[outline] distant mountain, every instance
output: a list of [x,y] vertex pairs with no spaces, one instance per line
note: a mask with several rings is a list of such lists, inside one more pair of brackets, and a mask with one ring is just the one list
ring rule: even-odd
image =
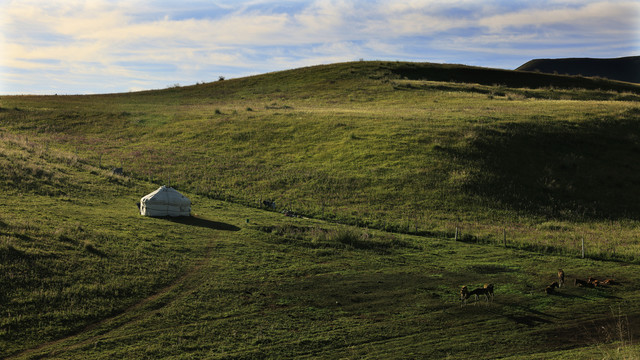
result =
[[640,83],[640,56],[605,59],[587,58],[540,59],[534,59],[515,69],[521,71],[532,71],[552,74],[556,73],[560,75],[581,75],[587,77],[602,77],[608,79],[636,83]]

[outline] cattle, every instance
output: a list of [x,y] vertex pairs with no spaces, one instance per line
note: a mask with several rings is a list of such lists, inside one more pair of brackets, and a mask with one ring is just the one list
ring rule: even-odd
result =
[[562,269],[558,269],[558,271],[557,275],[558,279],[557,284],[558,282],[558,287],[562,287],[564,285],[565,275],[563,270]]
[[613,279],[607,279],[605,280],[604,280],[599,284],[604,285],[620,285],[620,283]]
[[467,300],[473,295],[476,302],[479,297],[484,295],[487,302],[490,297],[493,301],[494,293],[494,285],[486,283],[483,288],[477,288],[471,291],[469,291],[467,286],[463,286],[460,291],[460,299],[462,304],[466,304]]
[[462,286],[461,290],[460,291],[460,299],[462,303],[466,303],[469,296],[469,292],[467,286]]
[[484,289],[486,289],[487,295],[491,297],[491,300],[493,300],[494,294],[494,285],[492,284],[484,284]]
[[469,297],[473,295],[476,301],[478,300],[479,296],[480,296],[484,295],[487,302],[489,299],[489,293],[490,289],[486,288],[482,287],[484,288],[477,288],[469,292],[468,295]]
[[545,293],[548,295],[549,295],[555,292],[555,288],[559,288],[559,283],[557,282],[553,282],[553,283],[546,287],[545,289]]
[[576,286],[583,287],[593,287],[595,286],[591,283],[590,283],[587,281],[579,279],[576,278],[574,282],[575,287]]

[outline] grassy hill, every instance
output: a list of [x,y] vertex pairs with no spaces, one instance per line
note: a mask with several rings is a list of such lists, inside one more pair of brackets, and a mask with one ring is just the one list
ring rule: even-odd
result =
[[550,59],[535,59],[528,62],[517,68],[517,70],[524,71],[535,71],[544,73],[555,74],[577,75],[591,77],[597,77],[633,83],[640,83],[640,56],[627,57],[608,59],[580,58]]
[[[598,80],[447,65],[358,62],[300,69],[193,86],[138,93],[63,97],[2,97],[2,128],[54,148],[64,149],[96,167],[123,166],[129,176],[160,184],[171,184],[208,197],[257,207],[266,199],[276,201],[278,211],[289,210],[310,217],[374,228],[434,235],[453,234],[457,226],[480,241],[495,241],[507,229],[513,244],[557,247],[561,251],[577,251],[574,238],[587,236],[592,255],[603,256],[615,247],[617,256],[635,256],[635,235],[619,228],[638,215],[638,173],[638,86]],[[471,83],[443,81],[459,73],[475,81]],[[502,85],[509,75],[513,77],[511,85]],[[555,227],[569,230],[558,234]],[[523,87],[530,81],[535,87]]]
[[[469,357],[486,348],[480,357],[585,358],[638,353],[630,340],[636,335],[638,252],[638,128],[640,87],[609,81],[448,65],[376,62],[357,62],[305,68],[213,83],[136,93],[82,96],[13,96],[0,98],[0,189],[5,196],[0,217],[0,312],[0,357],[38,358],[173,357],[242,358],[251,357]],[[177,221],[139,217],[135,202],[162,184],[170,184],[193,199],[196,218]],[[569,278],[614,277],[624,285],[590,289],[567,287],[548,297],[542,290],[554,279],[557,268],[564,268]],[[457,296],[461,285],[480,286],[487,281],[497,284],[495,302],[460,306]],[[110,175],[109,168],[123,165],[126,176]],[[276,212],[261,206],[263,200],[276,201]],[[587,246],[586,259],[580,259],[582,239]],[[283,216],[283,209],[304,217]]]

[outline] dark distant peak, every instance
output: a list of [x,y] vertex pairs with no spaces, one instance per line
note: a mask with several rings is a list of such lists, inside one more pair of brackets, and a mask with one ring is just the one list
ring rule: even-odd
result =
[[572,58],[550,59],[534,59],[515,69],[521,71],[530,71],[553,74],[566,75],[581,75],[587,77],[600,77],[615,80],[636,83],[640,83],[640,56],[629,56],[631,57],[611,58],[607,59],[589,58]]

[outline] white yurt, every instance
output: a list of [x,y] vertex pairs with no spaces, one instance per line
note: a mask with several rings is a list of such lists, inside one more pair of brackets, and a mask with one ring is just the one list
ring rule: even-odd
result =
[[140,213],[145,216],[160,217],[169,216],[173,217],[182,216],[190,216],[191,205],[191,201],[186,197],[171,187],[161,186],[161,187],[149,194],[141,198],[140,205]]

